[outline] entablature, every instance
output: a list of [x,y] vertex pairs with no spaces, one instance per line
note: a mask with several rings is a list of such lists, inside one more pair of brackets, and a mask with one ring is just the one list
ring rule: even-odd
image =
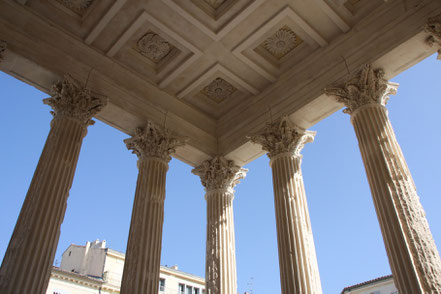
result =
[[47,92],[51,85],[67,72],[98,94],[109,98],[108,107],[98,115],[99,119],[130,135],[147,120],[166,126],[177,135],[191,138],[186,147],[178,149],[176,157],[194,166],[211,157],[222,154],[242,165],[263,154],[260,148],[249,143],[245,137],[261,129],[266,122],[288,115],[299,127],[308,128],[343,106],[323,94],[323,89],[333,83],[343,80],[365,63],[371,63],[386,70],[387,78],[391,78],[436,51],[425,43],[424,25],[428,18],[441,13],[441,5],[438,0],[416,1],[351,0],[347,1],[327,0],[299,1],[277,0],[224,0],[212,5],[204,0],[179,1],[175,0],[153,0],[149,1],[121,0],[102,1],[34,0],[2,0],[0,4],[0,38],[8,44],[0,69]]

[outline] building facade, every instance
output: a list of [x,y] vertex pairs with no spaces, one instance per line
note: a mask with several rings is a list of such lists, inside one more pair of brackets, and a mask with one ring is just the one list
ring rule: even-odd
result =
[[398,294],[398,290],[395,286],[393,279],[391,275],[387,276],[381,277],[368,281],[358,284],[344,288],[341,294]]
[[[65,251],[62,256],[60,267],[53,267],[49,283],[46,294],[105,294],[120,293],[120,289],[124,266],[125,254],[106,247],[106,242],[97,240],[93,242],[87,242],[85,246],[71,244]],[[167,267],[161,265],[157,294],[205,294],[205,282],[204,278],[189,274],[178,270],[178,266]]]
[[[206,190],[207,212],[206,248],[206,287],[209,294],[237,294],[236,258],[233,211],[234,187],[245,178],[247,170],[241,166],[266,153],[270,157],[273,179],[281,286],[283,294],[322,293],[321,285],[301,166],[305,144],[313,142],[316,133],[306,129],[345,106],[356,134],[395,283],[401,294],[441,293],[441,261],[412,178],[389,119],[386,104],[390,96],[396,94],[398,86],[389,79],[439,50],[441,45],[441,4],[439,0],[318,0],[304,1],[280,0],[175,0],[149,1],[127,0],[0,0],[0,69],[51,94],[43,102],[52,108],[53,119],[48,137],[0,269],[0,293],[46,293],[51,269],[83,139],[95,117],[127,133],[130,137],[123,142],[138,158],[138,176],[121,285],[121,293],[156,293],[160,280],[160,263],[166,177],[172,155],[190,164]],[[101,261],[104,254],[92,257]],[[95,274],[105,270],[93,268]]]

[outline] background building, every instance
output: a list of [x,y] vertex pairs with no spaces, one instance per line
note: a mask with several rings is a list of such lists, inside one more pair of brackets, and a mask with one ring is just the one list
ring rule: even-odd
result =
[[[72,244],[63,253],[60,267],[53,267],[49,284],[46,294],[97,294],[120,293],[120,288],[124,266],[125,254],[106,247],[106,241],[101,241],[97,240],[93,242],[87,242],[85,246]],[[179,271],[177,266],[167,267],[161,265],[160,274],[160,281],[158,287],[158,293],[163,294],[201,294],[205,292],[205,283],[203,278]]]
[[398,290],[396,288],[393,280],[392,275],[388,275],[358,284],[344,288],[341,294],[398,294]]

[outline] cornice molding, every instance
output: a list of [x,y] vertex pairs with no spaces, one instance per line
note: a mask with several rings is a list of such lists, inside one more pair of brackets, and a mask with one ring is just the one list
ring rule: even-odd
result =
[[6,51],[7,47],[7,43],[5,41],[1,40],[0,41],[0,62],[4,61],[3,60],[3,58],[2,53]]
[[436,44],[440,48],[438,51],[438,59],[441,59],[441,18],[441,14],[440,14],[436,16],[428,19],[427,23],[425,24],[424,29],[430,35],[426,40],[427,43],[431,46],[432,46]]

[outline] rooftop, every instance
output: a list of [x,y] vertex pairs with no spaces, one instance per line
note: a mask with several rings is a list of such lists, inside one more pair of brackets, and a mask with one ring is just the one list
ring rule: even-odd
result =
[[342,290],[341,294],[347,293],[349,291],[360,288],[364,286],[371,285],[385,281],[393,279],[392,275],[386,275],[388,276],[384,276],[380,277],[367,281],[357,284],[347,287]]

